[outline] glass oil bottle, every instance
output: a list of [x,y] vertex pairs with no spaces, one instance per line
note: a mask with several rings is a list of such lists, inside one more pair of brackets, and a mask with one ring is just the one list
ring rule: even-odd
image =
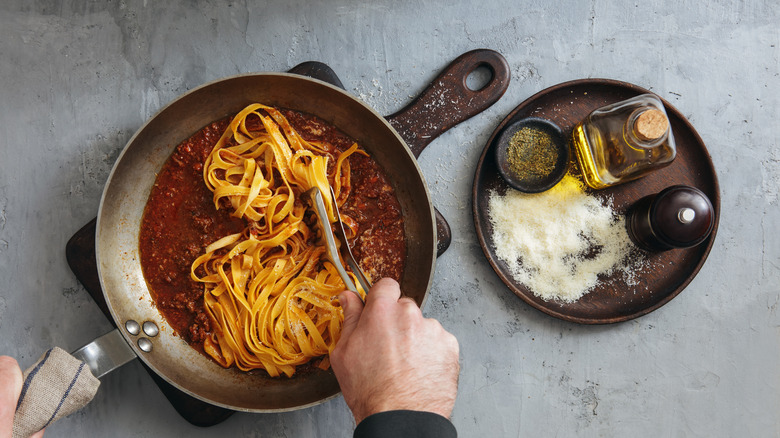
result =
[[630,99],[606,106],[595,110],[573,129],[573,144],[586,184],[595,189],[601,189],[638,178],[653,170],[670,164],[677,154],[673,135],[664,106],[660,99],[652,94],[643,94]]

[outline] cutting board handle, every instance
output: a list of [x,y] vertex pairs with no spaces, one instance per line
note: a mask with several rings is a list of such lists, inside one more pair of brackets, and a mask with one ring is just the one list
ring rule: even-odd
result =
[[288,71],[288,73],[296,74],[324,81],[344,90],[346,89],[333,69],[326,64],[316,61],[308,61],[297,65]]
[[[407,144],[415,157],[419,157],[422,150],[443,132],[485,110],[501,98],[507,89],[510,78],[510,70],[504,57],[496,51],[485,49],[479,49],[465,53],[457,58],[445,68],[417,98],[402,110],[386,118]],[[322,80],[342,89],[346,89],[335,72],[325,63],[314,61],[309,61],[297,65],[287,72]],[[435,217],[437,228],[437,257],[441,256],[450,246],[452,238],[450,226],[441,213],[435,208]],[[477,90],[472,90],[467,84],[468,76],[481,67],[487,67],[491,73],[491,77],[484,86]]]
[[[441,72],[419,96],[407,106],[394,114],[387,117],[388,121],[404,139],[416,157],[437,137],[454,126],[484,111],[500,99],[508,88],[511,74],[507,61],[500,53],[487,49],[477,49],[461,55],[446,67]],[[472,90],[467,83],[468,77],[481,67],[486,67],[491,72],[491,77],[485,85],[476,90]]]

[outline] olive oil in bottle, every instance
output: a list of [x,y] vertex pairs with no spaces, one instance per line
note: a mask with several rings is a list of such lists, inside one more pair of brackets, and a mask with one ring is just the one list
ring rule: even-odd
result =
[[677,154],[672,131],[663,104],[659,98],[652,94],[644,94],[633,98],[597,109],[573,129],[573,144],[586,184],[595,189],[601,189],[638,178],[653,170],[670,164]]

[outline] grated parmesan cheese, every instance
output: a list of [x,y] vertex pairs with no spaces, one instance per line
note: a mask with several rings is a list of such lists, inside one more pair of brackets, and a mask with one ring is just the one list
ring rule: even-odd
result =
[[572,175],[566,175],[562,181],[550,190],[535,194],[527,194],[510,189],[503,197],[494,191],[489,194],[489,217],[493,227],[492,236],[497,256],[506,264],[515,280],[523,284],[537,296],[547,301],[554,300],[573,303],[598,285],[600,274],[609,275],[618,271],[623,274],[627,283],[631,282],[631,270],[629,265],[637,262],[629,260],[629,255],[636,252],[636,248],[628,236],[623,216],[615,213],[609,200],[606,206],[597,198],[586,193],[581,182]]

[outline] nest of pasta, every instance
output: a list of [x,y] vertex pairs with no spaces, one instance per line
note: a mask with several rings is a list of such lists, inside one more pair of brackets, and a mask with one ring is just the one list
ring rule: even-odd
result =
[[[338,340],[343,320],[343,313],[337,302],[337,295],[344,290],[344,285],[335,268],[322,257],[326,249],[313,245],[313,230],[307,223],[306,207],[300,198],[302,193],[317,186],[323,195],[330,221],[335,222],[334,202],[341,206],[348,199],[351,186],[349,156],[356,153],[366,154],[355,143],[343,152],[322,143],[306,141],[277,109],[260,104],[251,104],[235,116],[207,158],[203,172],[205,184],[213,193],[214,209],[230,209],[232,215],[246,220],[247,225],[243,232],[229,235],[210,244],[192,264],[190,277],[204,286],[204,305],[215,329],[204,341],[204,351],[223,367],[235,366],[244,371],[263,369],[271,376],[292,376],[298,366],[319,358],[318,367],[329,368],[327,357]],[[341,216],[353,236],[356,232],[355,222],[348,217]],[[336,197],[331,196],[330,185]]]

